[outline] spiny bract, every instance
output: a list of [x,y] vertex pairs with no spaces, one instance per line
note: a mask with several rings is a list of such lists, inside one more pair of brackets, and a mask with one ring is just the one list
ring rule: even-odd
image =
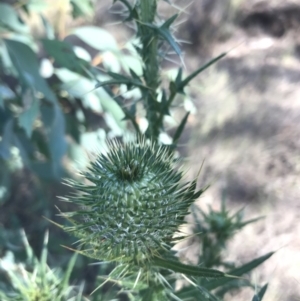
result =
[[75,195],[71,196],[68,200],[79,205],[80,210],[62,214],[73,223],[73,226],[64,228],[79,238],[80,243],[85,246],[81,252],[85,255],[102,260],[140,263],[150,261],[153,256],[158,256],[170,248],[173,244],[173,235],[183,223],[191,203],[200,195],[202,191],[195,192],[196,180],[185,184],[181,183],[182,173],[176,167],[177,161],[169,147],[156,144],[142,139],[136,141],[123,144],[115,142],[109,144],[109,150],[107,154],[100,154],[84,175],[93,185],[88,185],[68,182],[79,192]]

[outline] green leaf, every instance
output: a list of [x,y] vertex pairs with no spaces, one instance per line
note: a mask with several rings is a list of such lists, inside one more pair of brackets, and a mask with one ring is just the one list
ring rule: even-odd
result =
[[45,29],[46,37],[49,39],[54,39],[55,37],[55,33],[54,29],[50,23],[48,21],[43,15],[40,15],[43,25]]
[[183,93],[183,90],[186,85],[199,74],[209,67],[214,64],[226,55],[228,54],[226,53],[222,53],[222,54],[211,60],[203,66],[202,66],[187,77],[182,81],[181,81],[179,85],[177,85],[177,90],[179,93]]
[[182,288],[176,295],[181,299],[179,300],[202,301],[220,301],[220,299],[219,299],[205,288],[202,286],[197,285],[195,286],[190,286],[192,285]]
[[127,86],[127,90],[131,90],[134,87],[138,87],[141,89],[151,89],[146,86],[143,83],[137,74],[132,70],[130,72],[133,74],[135,74],[134,77],[130,77],[110,71],[106,74],[113,78],[112,80],[100,81],[98,79],[98,81],[94,88],[97,89],[97,88],[112,85],[121,85],[123,84]]
[[165,89],[162,89],[161,105],[161,113],[162,115],[166,115],[170,116],[170,113],[167,101],[167,97]]
[[[0,103],[1,101],[3,102],[3,106],[0,105],[0,108],[3,108],[4,110],[5,101],[10,102],[8,101],[15,100],[16,98],[16,94],[6,85],[2,85],[0,82]],[[1,59],[5,59],[4,58],[1,52],[1,47],[0,50],[0,55]],[[6,64],[4,68],[5,70],[6,66],[9,70],[9,68]],[[6,58],[9,60],[9,57]],[[12,78],[15,80],[13,76]]]
[[[125,7],[127,7],[129,15],[128,16],[124,21],[126,22],[127,21],[138,20],[139,16],[136,8],[137,4],[136,3],[135,7],[132,7],[130,3],[126,0],[120,0],[118,1],[122,3],[123,3]],[[118,0],[113,0],[113,3],[117,2]]]
[[4,3],[0,3],[0,27],[2,26],[8,29],[21,33],[29,33],[29,29],[22,21],[16,11],[13,7],[9,5]]
[[95,89],[106,86],[111,85],[119,85],[123,84],[126,85],[128,90],[129,90],[133,87],[137,87],[145,89],[149,89],[141,83],[137,81],[126,77],[124,75],[122,79],[114,80],[116,79],[100,82],[100,81],[95,85]]
[[0,108],[2,108],[3,110],[4,106],[4,100],[1,94],[0,95]]
[[257,294],[255,294],[252,300],[253,301],[262,301],[263,298],[268,287],[268,284],[265,284],[260,290]]
[[10,149],[13,143],[13,119],[10,119],[5,123],[4,128],[2,135],[2,139],[0,142],[0,158],[1,156],[4,160],[8,160],[10,158],[11,154]]
[[77,73],[83,73],[84,71],[84,67],[87,67],[87,63],[83,60],[77,57],[73,49],[72,45],[64,41],[61,41],[53,39],[42,39],[41,41],[43,44],[45,50],[50,56],[54,58],[55,62],[59,67],[63,67],[68,69]]
[[188,119],[190,112],[189,113],[188,111],[182,120],[175,133],[173,139],[173,144],[177,144],[178,141],[183,131]]
[[[34,122],[36,119],[39,113],[39,103],[38,99],[36,99],[31,95],[32,98],[28,107],[20,114],[18,118],[19,124],[25,131],[25,132],[29,139],[30,138],[32,134],[32,130]],[[27,95],[23,96],[26,97],[26,96]]]
[[43,156],[48,160],[52,159],[51,158],[51,155],[49,149],[48,143],[46,140],[46,136],[40,131],[34,131],[32,135],[32,140],[34,145]]
[[212,269],[206,268],[202,268],[200,267],[183,264],[178,261],[173,260],[169,260],[156,257],[153,260],[153,264],[156,266],[174,271],[180,273],[191,276],[195,276],[209,278],[219,278],[226,277],[226,274],[220,271]]
[[171,25],[175,20],[178,16],[178,14],[176,14],[174,15],[164,22],[164,23],[161,27],[161,28],[165,28],[169,29]]
[[71,274],[75,265],[76,259],[77,261],[78,254],[76,251],[73,256],[71,258],[68,265],[61,283],[63,289],[67,289],[69,285],[69,282]]
[[131,74],[132,78],[140,82],[141,82],[141,79],[140,78],[137,74],[133,69],[129,68],[130,76]]
[[[181,50],[177,43],[176,42],[172,34],[169,29],[170,28],[164,27],[165,23],[160,27],[158,27],[151,24],[145,24],[149,27],[155,30],[159,36],[161,36],[164,41],[165,39],[174,50],[179,57],[181,54]],[[172,19],[174,16],[167,20],[166,22],[170,21],[171,23]]]
[[58,102],[55,95],[44,78],[40,76],[39,69],[39,65],[36,54],[32,50],[29,46],[23,43],[18,41],[10,40],[5,39],[4,41],[7,48],[12,61],[14,65],[18,72],[21,81],[23,85],[32,90],[41,92],[45,97],[49,101],[53,103]]
[[[57,178],[61,177],[63,173],[62,162],[62,158],[65,154],[67,149],[67,144],[65,138],[65,119],[60,107],[57,105],[52,106],[41,106],[42,120],[47,130],[47,134],[49,151],[51,156],[51,163],[52,175]],[[45,167],[41,166],[39,168],[43,169]]]
[[[271,257],[274,253],[275,252],[271,252],[258,258],[253,260],[246,264],[238,268],[236,268],[227,272],[228,275],[237,276],[241,276],[249,272],[258,266]],[[201,284],[207,288],[209,290],[211,290],[223,285],[224,285],[233,280],[232,278],[223,278],[225,279],[221,279],[210,281],[208,281],[204,280]]]
[[182,78],[182,68],[179,68],[175,81],[176,86],[179,86],[180,82],[181,84]]
[[130,69],[134,70],[134,71],[138,76],[142,76],[143,72],[143,66],[142,62],[138,56],[134,53],[133,53],[129,55],[123,54],[118,56],[118,58],[122,66],[122,67],[126,73],[130,73]]
[[74,18],[75,18],[83,16],[91,16],[93,13],[93,7],[90,0],[71,0],[70,2],[73,8],[72,14]]
[[65,114],[66,124],[66,133],[69,135],[79,144],[80,140],[80,135],[81,133],[80,128],[81,124],[78,120],[73,114],[69,113],[67,114]]
[[58,105],[55,105],[53,109],[54,111],[54,118],[53,123],[48,135],[49,139],[49,148],[51,155],[52,161],[52,165],[54,173],[59,178],[61,174],[61,170],[62,158],[65,154],[67,149],[67,144],[65,138],[65,122],[63,113]]
[[50,161],[46,161],[48,162],[32,162],[30,166],[32,171],[39,177],[45,180],[50,181],[57,180],[64,176],[63,172],[61,169],[59,176],[53,169],[53,163]]
[[30,163],[31,157],[34,157],[34,154],[36,150],[32,141],[34,141],[34,137],[33,136],[31,141],[26,134],[22,131],[19,131],[14,133],[14,143],[15,145],[19,150],[20,155],[22,159],[22,161],[25,165],[30,167]]
[[141,292],[142,297],[142,301],[151,301],[153,300],[153,296],[155,291],[153,287],[150,287],[146,289]]
[[72,72],[68,70],[60,69],[55,72],[59,79],[65,82],[63,88],[71,95],[77,98],[82,99],[83,105],[87,108],[99,113],[103,113],[103,109],[111,114],[120,129],[125,129],[126,123],[122,120],[126,114],[121,107],[122,103],[118,97],[114,96],[108,87],[98,88],[95,91],[95,82]]
[[119,51],[118,46],[116,41],[112,35],[107,31],[101,28],[92,26],[85,26],[83,27],[79,27],[72,31],[71,33],[77,36],[84,42],[90,46],[98,50],[103,51],[108,51],[106,50],[115,51]]

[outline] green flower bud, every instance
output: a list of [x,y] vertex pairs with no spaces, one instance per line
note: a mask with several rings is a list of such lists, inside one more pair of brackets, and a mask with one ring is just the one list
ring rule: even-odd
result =
[[187,214],[190,206],[202,191],[195,192],[196,181],[182,184],[182,172],[177,169],[177,161],[169,147],[156,144],[142,139],[124,144],[114,142],[109,144],[109,150],[107,154],[100,154],[83,176],[93,184],[86,185],[73,182],[68,182],[79,192],[75,195],[71,196],[68,200],[79,205],[79,210],[61,214],[71,221],[73,225],[64,229],[80,238],[80,243],[85,246],[81,251],[84,255],[102,260],[125,262],[131,262],[138,264],[151,261],[154,256],[158,256],[173,246],[174,242],[173,236],[184,222],[184,218]]

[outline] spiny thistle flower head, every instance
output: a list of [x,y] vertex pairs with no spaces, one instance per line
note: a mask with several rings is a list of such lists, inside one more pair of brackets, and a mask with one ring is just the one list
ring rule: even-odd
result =
[[140,263],[151,261],[152,258],[170,249],[174,242],[172,238],[182,224],[191,204],[202,193],[195,191],[196,181],[182,184],[182,172],[177,169],[177,161],[169,147],[141,139],[123,144],[116,142],[109,143],[109,151],[105,154],[100,154],[83,176],[92,183],[87,185],[74,182],[69,182],[78,192],[67,200],[79,205],[80,210],[63,214],[73,225],[64,229],[72,233],[80,238],[79,243],[84,246],[81,251],[84,255],[102,260]]

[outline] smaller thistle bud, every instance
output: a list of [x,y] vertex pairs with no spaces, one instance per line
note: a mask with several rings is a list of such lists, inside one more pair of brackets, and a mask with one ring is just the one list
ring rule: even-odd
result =
[[80,239],[80,244],[85,246],[81,251],[84,255],[101,260],[116,261],[123,263],[129,262],[140,265],[163,253],[174,245],[173,236],[184,222],[184,218],[188,213],[190,206],[203,191],[195,192],[196,182],[182,183],[182,172],[178,170],[177,165],[178,161],[168,147],[159,145],[139,138],[137,141],[124,144],[113,142],[109,144],[109,151],[105,154],[100,154],[96,160],[83,175],[91,184],[80,184],[72,181],[68,183],[79,192],[69,197],[69,201],[79,205],[78,211],[62,213],[73,225],[64,229],[71,232]]

